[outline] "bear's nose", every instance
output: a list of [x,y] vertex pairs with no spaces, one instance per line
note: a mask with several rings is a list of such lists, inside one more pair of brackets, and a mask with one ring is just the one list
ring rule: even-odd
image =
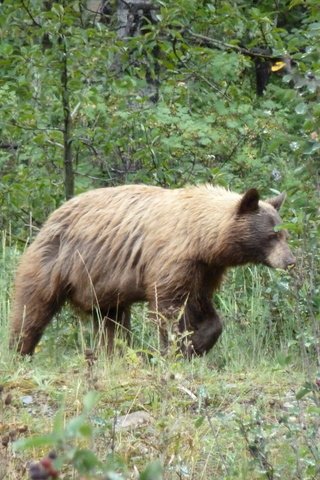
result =
[[288,260],[287,258],[287,269],[290,270],[295,267],[296,263],[296,261],[295,257],[291,256]]

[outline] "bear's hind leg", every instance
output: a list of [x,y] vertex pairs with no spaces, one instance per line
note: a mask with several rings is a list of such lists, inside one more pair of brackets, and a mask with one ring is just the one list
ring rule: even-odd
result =
[[43,332],[55,313],[59,311],[67,296],[68,290],[61,277],[60,264],[57,257],[60,244],[60,236],[48,236],[40,234],[31,246],[30,246],[22,257],[16,275],[14,289],[14,298],[10,320],[10,347],[15,348],[22,354],[32,354],[43,333]]
[[66,296],[66,292],[63,288],[58,269],[55,273],[52,265],[47,265],[45,257],[40,257],[39,252],[41,252],[40,247],[27,251],[22,260],[16,275],[12,312],[10,318],[10,347],[15,348],[22,354],[32,354],[46,327],[51,320],[54,314],[57,313],[64,302]]
[[36,346],[40,340],[45,329],[55,313],[59,310],[60,305],[56,302],[47,302],[40,298],[41,296],[32,295],[24,304],[23,300],[15,303],[11,320],[10,343],[10,347],[15,349],[23,355],[32,355]]

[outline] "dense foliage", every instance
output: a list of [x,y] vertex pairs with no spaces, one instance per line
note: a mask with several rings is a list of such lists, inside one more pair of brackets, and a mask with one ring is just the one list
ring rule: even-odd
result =
[[[253,185],[270,194],[270,189],[285,189],[296,203],[297,215],[301,206],[313,211],[315,183],[320,146],[317,127],[320,113],[318,102],[320,14],[317,0],[283,2],[253,1],[154,2],[157,22],[143,22],[138,36],[119,38],[115,12],[108,20],[92,11],[90,5],[98,2],[69,1],[47,2],[26,0],[21,2],[4,2],[0,8],[1,39],[0,56],[2,76],[0,83],[1,106],[0,183],[1,227],[20,233],[24,225],[33,222],[37,227],[64,198],[94,186],[133,182],[143,182],[171,186],[202,181],[213,181],[241,189]],[[256,96],[255,75],[255,58],[244,53],[258,51],[261,46],[269,48],[274,56],[289,55],[293,67],[285,76],[272,73],[263,96]]]

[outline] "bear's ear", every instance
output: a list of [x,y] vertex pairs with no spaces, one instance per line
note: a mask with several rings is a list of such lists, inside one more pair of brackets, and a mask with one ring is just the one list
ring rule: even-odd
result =
[[247,191],[243,196],[240,202],[238,209],[238,214],[242,215],[242,214],[254,212],[254,211],[258,210],[259,206],[259,195],[258,191],[254,188],[252,188]]
[[270,204],[277,210],[279,210],[281,207],[286,197],[286,193],[282,193],[278,195],[277,196],[266,200],[266,202]]

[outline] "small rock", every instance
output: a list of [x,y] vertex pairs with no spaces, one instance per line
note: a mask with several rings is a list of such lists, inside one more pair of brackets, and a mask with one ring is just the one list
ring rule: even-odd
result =
[[117,431],[127,429],[134,429],[138,427],[152,422],[152,418],[150,414],[148,412],[144,411],[138,411],[125,415],[117,417],[116,421],[115,430]]
[[23,404],[24,405],[29,405],[33,403],[33,397],[29,395],[27,395],[22,397],[21,396],[21,400]]

